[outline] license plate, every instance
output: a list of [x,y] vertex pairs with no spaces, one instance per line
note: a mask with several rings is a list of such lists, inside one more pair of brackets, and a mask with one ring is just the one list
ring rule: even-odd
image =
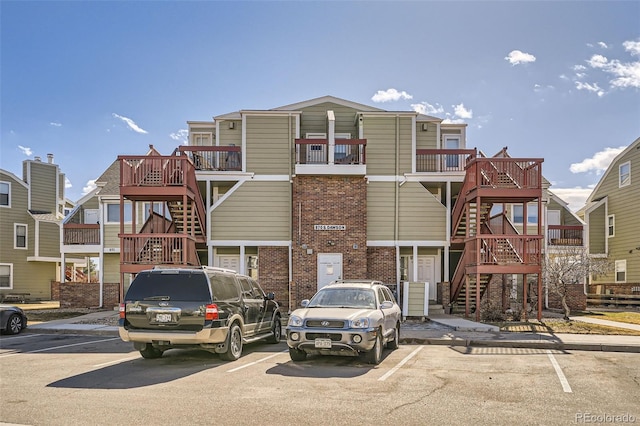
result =
[[319,339],[315,339],[315,348],[324,349],[331,349],[332,345],[332,343],[331,339],[327,339],[317,338]]
[[164,323],[171,322],[172,320],[172,315],[167,313],[160,313],[156,314],[156,322]]

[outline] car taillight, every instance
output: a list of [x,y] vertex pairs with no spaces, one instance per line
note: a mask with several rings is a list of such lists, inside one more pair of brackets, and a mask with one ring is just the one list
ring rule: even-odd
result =
[[218,308],[216,304],[210,304],[206,306],[205,315],[205,320],[215,320],[219,319],[218,310]]
[[125,317],[125,307],[126,307],[125,303],[120,303],[119,308],[119,317],[120,319],[124,319]]

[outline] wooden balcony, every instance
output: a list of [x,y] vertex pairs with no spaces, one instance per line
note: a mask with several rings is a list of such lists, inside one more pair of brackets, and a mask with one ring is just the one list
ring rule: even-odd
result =
[[443,173],[444,172],[464,172],[469,161],[476,156],[476,149],[416,149],[416,172],[422,173],[427,172]]
[[70,223],[63,225],[63,245],[98,245],[101,243],[100,238],[100,224],[80,224]]
[[467,175],[465,184],[468,184],[468,191],[465,195],[465,200],[470,201],[481,195],[485,202],[506,202],[513,203],[528,202],[542,197],[542,167],[543,159],[501,158],[493,157],[491,158],[476,158],[471,160],[467,167]]
[[179,152],[187,156],[192,162],[196,170],[201,171],[242,171],[242,148],[232,145],[226,146],[180,146],[178,149]]
[[548,225],[547,238],[547,244],[551,246],[583,246],[583,238],[584,230],[582,225]]
[[477,268],[479,272],[505,273],[522,273],[529,268],[522,268],[528,266],[539,267],[541,253],[542,237],[534,235],[492,234],[469,239],[465,245],[467,263],[467,274]]
[[188,235],[171,233],[169,234],[149,233],[147,234],[134,234],[120,235],[121,241],[121,263],[124,265],[147,265],[151,266],[160,264],[179,265],[199,265],[196,249],[196,240]]

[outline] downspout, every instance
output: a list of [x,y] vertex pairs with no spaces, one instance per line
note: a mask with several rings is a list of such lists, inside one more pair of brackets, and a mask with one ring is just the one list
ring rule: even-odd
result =
[[400,135],[399,124],[399,116],[400,115],[396,114],[396,127],[395,150],[395,170],[394,174],[395,178],[394,180],[396,183],[394,186],[395,195],[394,228],[394,240],[398,245],[399,231],[399,187],[397,183],[398,179],[399,171],[399,139]]
[[288,115],[288,125],[287,132],[288,130],[289,153],[289,179],[290,185],[289,210],[291,213],[289,216],[289,232],[290,234],[288,252],[288,300],[289,314],[291,311],[291,298],[292,290],[291,292],[292,274],[292,261],[293,257],[292,250],[293,234],[294,232],[292,228],[293,224],[292,216],[293,214],[293,171],[295,156],[293,142],[291,135],[292,116],[290,112]]

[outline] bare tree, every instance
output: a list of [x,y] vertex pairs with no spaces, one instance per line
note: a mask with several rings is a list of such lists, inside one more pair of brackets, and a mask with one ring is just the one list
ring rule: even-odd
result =
[[595,277],[606,275],[613,270],[613,264],[611,260],[607,258],[590,256],[585,248],[581,247],[567,247],[557,251],[549,252],[543,258],[542,266],[543,280],[549,290],[560,297],[562,306],[564,311],[564,319],[568,321],[571,310],[567,302],[567,296],[571,285],[583,283],[587,276],[591,275]]

